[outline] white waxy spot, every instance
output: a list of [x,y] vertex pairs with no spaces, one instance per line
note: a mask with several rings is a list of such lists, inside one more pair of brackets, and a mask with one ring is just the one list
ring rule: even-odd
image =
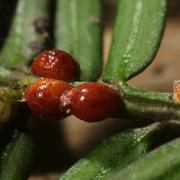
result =
[[80,99],[80,101],[84,101],[85,97],[86,96],[81,96]]
[[69,109],[68,109],[66,110],[66,114],[68,114],[72,111]]
[[81,92],[87,92],[87,89],[82,89]]
[[26,99],[24,98],[17,100],[19,102],[26,102]]
[[38,88],[42,90],[48,87],[47,86],[47,85],[42,85]]
[[38,92],[38,96],[40,99],[43,95],[43,93],[41,91],[39,94]]
[[63,95],[60,97],[60,100],[63,107],[64,105],[64,107],[70,104],[70,102],[71,102],[69,98]]

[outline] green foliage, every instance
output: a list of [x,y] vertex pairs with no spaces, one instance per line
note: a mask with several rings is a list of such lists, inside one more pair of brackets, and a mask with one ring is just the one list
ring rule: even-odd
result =
[[47,39],[47,35],[46,28],[48,22],[49,0],[18,0],[17,5],[10,28],[9,33],[2,48],[0,52],[0,62],[1,66],[11,67],[16,68],[14,67],[22,68],[26,65],[27,65],[34,55],[44,48]]
[[122,179],[131,180],[153,180],[157,179],[167,180],[171,179],[172,180],[178,180],[180,177],[179,171],[180,167],[180,156],[179,152],[180,146],[180,138],[178,138],[173,141],[163,145],[160,147],[149,153],[143,157],[131,164],[125,169],[121,171],[116,175],[114,177],[110,177],[111,180],[118,180]]
[[102,63],[102,28],[101,24],[102,12],[102,2],[104,1],[98,0],[62,0],[58,2],[56,20],[55,34],[56,42],[56,48],[69,52],[77,61],[79,63],[81,70],[81,81],[91,81],[95,80],[100,76]]
[[[168,4],[168,0],[119,0],[116,22],[114,29],[112,45],[108,62],[103,73],[103,80],[116,86],[120,91],[124,101],[124,108],[119,112],[120,116],[124,113],[129,118],[140,118],[143,122],[147,119],[152,121],[161,120],[180,119],[180,106],[174,102],[172,94],[164,94],[147,90],[143,90],[136,88],[131,88],[125,82],[142,71],[151,63],[158,50],[162,38],[166,17]],[[170,124],[156,123],[154,125],[138,129],[125,131],[105,140],[92,152],[77,163],[59,179],[108,179],[125,179],[129,180],[134,179],[179,179],[180,157],[178,154],[180,143],[178,139],[167,144],[150,152],[152,146],[158,136],[166,129],[172,128]],[[0,64],[5,67],[0,67],[0,124],[8,122],[12,117],[18,101],[21,97],[23,91],[25,87],[37,79],[24,72],[19,72],[17,69],[27,68],[27,65],[34,55],[47,46],[46,41],[48,34],[46,29],[50,10],[50,0],[18,0],[17,5],[8,36],[4,43],[0,52]],[[57,0],[57,4],[54,34],[55,34],[55,47],[68,52],[77,60],[81,68],[81,81],[93,81],[100,77],[102,65],[102,9],[103,1],[99,0]],[[4,148],[0,161],[0,179],[5,180],[23,180],[27,179],[31,162],[32,152],[32,143],[28,136],[20,132],[15,132],[11,142]],[[179,136],[178,132],[175,136]]]
[[31,139],[25,134],[17,131],[15,131],[10,143],[7,144],[3,151],[1,155],[0,164],[0,179],[3,180],[27,180],[30,170],[32,158],[32,149],[33,151]]
[[152,61],[159,47],[161,40],[164,28],[166,18],[168,1],[166,0],[119,0],[118,12],[117,14],[116,23],[114,28],[112,45],[109,58],[103,77],[104,81],[111,83],[116,83],[120,81],[125,81],[129,79],[137,74],[146,68]]

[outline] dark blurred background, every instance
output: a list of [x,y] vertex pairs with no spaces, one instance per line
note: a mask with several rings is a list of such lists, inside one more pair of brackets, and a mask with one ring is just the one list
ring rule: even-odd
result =
[[[33,166],[33,173],[29,180],[54,180],[75,162],[94,148],[98,142],[100,142],[103,138],[129,127],[133,127],[134,123],[128,120],[111,119],[98,123],[88,124],[73,117],[69,117],[56,124],[51,124],[47,122],[38,121],[38,123],[34,123],[32,132],[35,142],[35,160]],[[141,74],[129,81],[130,84],[139,87],[162,91],[173,91],[173,81],[180,79],[180,4],[180,0],[170,0],[170,8],[165,33],[160,49],[153,63]],[[105,0],[104,15],[105,32],[104,33],[104,60],[107,60],[109,48],[111,42],[112,28],[114,21],[114,17],[116,13],[116,0]]]

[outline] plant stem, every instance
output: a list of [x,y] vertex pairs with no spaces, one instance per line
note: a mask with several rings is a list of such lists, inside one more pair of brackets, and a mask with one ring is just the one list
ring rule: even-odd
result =
[[0,126],[10,121],[14,115],[17,109],[18,104],[21,99],[22,94],[26,86],[33,82],[36,78],[32,76],[23,74],[22,72],[19,73],[15,71],[11,71],[7,69],[1,68],[0,69],[0,85],[1,83],[0,90]]
[[18,102],[16,101],[20,98],[21,94],[19,90],[15,90],[11,88],[7,87],[0,87],[0,126],[1,126],[6,123],[12,118],[16,111]]
[[180,105],[175,102],[173,97],[173,93],[169,93],[157,92],[148,90],[144,90],[131,87],[130,87],[126,84],[118,83],[120,84],[116,84],[121,91],[122,95],[125,105],[125,110],[124,114],[128,114],[128,116],[136,117],[141,118],[150,119],[154,121],[159,120],[168,120],[173,119],[180,120]]
[[[121,92],[122,97],[123,101],[122,107],[116,116],[116,117],[121,118],[128,118],[147,119],[153,122],[161,120],[169,120],[173,119],[176,120],[180,120],[180,104],[178,104],[174,101],[172,93],[167,93],[151,91],[138,89],[130,87],[126,84],[121,82],[116,85]],[[14,111],[14,107],[21,98],[22,93],[28,85],[34,82],[37,78],[28,74],[24,74],[23,72],[12,71],[4,68],[0,68],[0,82],[3,86],[0,89],[0,124],[8,121],[8,120],[12,115]],[[85,82],[76,82],[72,84],[76,86],[80,84]],[[1,98],[4,99],[2,102]]]

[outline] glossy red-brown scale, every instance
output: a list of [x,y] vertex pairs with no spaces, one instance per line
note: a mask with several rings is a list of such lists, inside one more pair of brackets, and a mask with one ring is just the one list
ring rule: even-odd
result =
[[80,69],[78,63],[76,63],[72,56],[71,57],[68,53],[58,50],[46,50],[42,52],[35,58],[33,63],[31,67],[31,72],[35,75],[41,77],[43,77],[55,79],[67,81],[78,79],[79,79],[80,73]]
[[106,85],[99,83],[86,83],[76,87],[72,88],[71,90],[67,91],[62,95],[60,99],[61,101],[60,108],[62,108],[68,112],[68,111],[80,119],[89,122],[94,122],[103,120],[109,117],[115,113],[121,105],[122,101],[120,96],[116,90]]
[[68,83],[63,81],[51,79],[40,79],[35,82],[27,87],[23,96],[23,98],[26,102],[34,114],[39,117],[43,119],[59,119],[65,117],[65,113],[60,110],[62,109],[59,109],[59,101],[60,97],[64,91],[71,89],[73,87]]

